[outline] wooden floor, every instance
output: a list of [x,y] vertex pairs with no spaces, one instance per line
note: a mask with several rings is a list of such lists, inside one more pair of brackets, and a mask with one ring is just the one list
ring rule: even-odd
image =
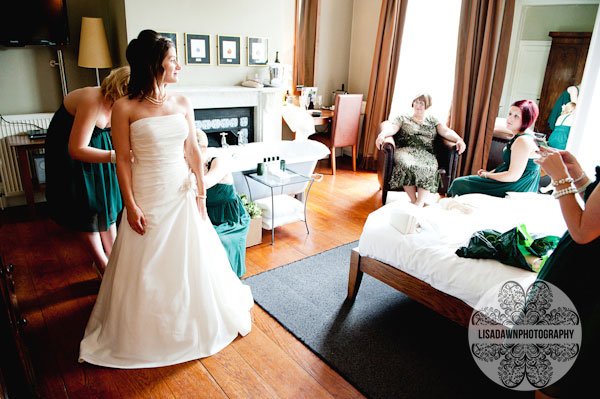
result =
[[[14,265],[14,276],[20,307],[27,319],[26,336],[37,375],[40,398],[57,398],[362,398],[361,394],[260,308],[256,304],[252,310],[253,329],[247,336],[239,338],[215,356],[174,366],[152,369],[118,370],[77,363],[78,346],[98,291],[99,283],[89,258],[73,234],[43,217],[24,223],[17,211],[5,212],[0,230],[0,248],[6,262]],[[326,161],[316,169],[324,174],[324,180],[314,184],[309,197],[307,216],[310,229],[308,236],[302,222],[289,224],[276,229],[274,246],[270,246],[270,231],[263,231],[263,243],[247,249],[247,277],[321,252],[358,239],[367,215],[380,206],[381,200],[376,174],[368,172],[353,172],[345,158],[339,163],[336,177],[332,177]]]

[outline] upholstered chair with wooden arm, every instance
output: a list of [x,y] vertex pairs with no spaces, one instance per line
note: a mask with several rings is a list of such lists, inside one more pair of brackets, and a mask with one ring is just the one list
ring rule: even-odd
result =
[[[448,188],[456,176],[459,156],[455,144],[437,134],[434,140],[434,153],[438,162],[438,171],[441,177],[442,185],[438,192],[443,195],[447,193]],[[388,191],[392,191],[389,184],[394,164],[394,146],[388,142],[384,142],[378,154],[377,167],[379,181],[382,192],[382,205],[386,204]],[[402,189],[397,191],[403,191]]]
[[336,171],[336,166],[335,149],[341,147],[352,146],[352,161],[353,171],[356,171],[356,163],[359,127],[359,123],[363,94],[345,94],[336,96],[335,105],[335,110],[330,129],[326,132],[313,134],[309,138],[320,142],[327,146],[331,151],[331,162],[332,174],[335,175]]

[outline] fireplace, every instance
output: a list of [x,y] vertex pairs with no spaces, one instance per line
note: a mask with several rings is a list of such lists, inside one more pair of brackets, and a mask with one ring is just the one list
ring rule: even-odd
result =
[[[240,125],[247,122],[243,118],[248,117],[248,142],[281,141],[282,115],[282,89],[269,87],[261,88],[251,88],[238,86],[206,87],[202,86],[188,87],[174,87],[172,89],[188,97],[194,110],[196,125],[209,133],[213,133],[212,145],[220,145],[221,139],[220,133],[227,132],[227,143],[232,144],[237,144],[237,138],[240,133],[245,134],[244,127]],[[237,116],[227,114],[223,116],[218,113],[242,109],[246,109],[246,114]],[[235,128],[235,121],[231,121],[232,118],[237,119],[238,126]],[[210,128],[202,128],[203,123]],[[214,110],[217,114],[209,114]],[[204,110],[210,113],[203,114]],[[229,121],[220,121],[227,118]],[[219,120],[219,122],[212,122],[213,120]],[[210,119],[211,122],[203,122]],[[211,127],[220,125],[221,127]]]
[[206,133],[208,138],[208,147],[221,147],[224,138],[228,145],[234,145],[250,143],[255,141],[254,128],[254,107],[234,107],[232,108],[221,108],[199,109],[194,110],[195,125]]

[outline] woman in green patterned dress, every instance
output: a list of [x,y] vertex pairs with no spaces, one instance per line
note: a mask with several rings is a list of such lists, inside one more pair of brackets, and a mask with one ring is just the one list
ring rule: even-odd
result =
[[473,193],[481,193],[504,198],[507,192],[537,192],[539,186],[540,168],[533,160],[538,157],[536,153],[538,149],[533,134],[525,131],[536,122],[539,112],[538,106],[534,102],[527,100],[520,100],[511,105],[507,119],[507,128],[513,132],[514,136],[507,144],[502,153],[503,163],[493,171],[479,170],[476,175],[460,177],[454,180],[447,193],[452,196]]
[[103,80],[100,87],[86,87],[70,92],[54,115],[48,129],[45,148],[46,166],[46,195],[50,216],[57,224],[79,232],[100,272],[103,273],[108,261],[116,235],[116,219],[123,206],[115,169],[115,152],[112,145],[110,121],[114,102],[126,94],[130,73],[129,67],[122,67],[114,70]]
[[225,249],[233,271],[241,278],[246,273],[245,263],[246,239],[250,224],[250,217],[244,206],[233,185],[233,177],[224,159],[218,158],[207,159],[206,152],[208,144],[208,138],[202,130],[196,129],[198,143],[205,161],[204,185],[207,191],[206,205],[208,215]]
[[431,105],[431,96],[427,94],[421,94],[412,101],[413,116],[405,115],[399,116],[395,120],[383,122],[380,127],[380,132],[376,140],[376,145],[379,150],[384,142],[389,142],[395,147],[394,164],[390,181],[390,188],[394,190],[403,189],[408,195],[412,204],[423,206],[429,192],[437,193],[441,181],[438,171],[438,163],[434,154],[433,145],[434,137],[438,134],[451,141],[455,142],[459,153],[463,152],[467,146],[459,135],[432,116],[426,116],[425,112]]

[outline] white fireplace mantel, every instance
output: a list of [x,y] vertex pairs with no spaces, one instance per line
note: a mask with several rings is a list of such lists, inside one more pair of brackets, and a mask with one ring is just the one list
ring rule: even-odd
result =
[[194,109],[230,108],[237,107],[254,107],[254,127],[255,141],[280,141],[282,136],[282,101],[283,89],[270,87],[266,88],[250,88],[239,86],[218,86],[214,87],[206,86],[180,87],[174,86],[172,90],[186,95],[190,100]]

